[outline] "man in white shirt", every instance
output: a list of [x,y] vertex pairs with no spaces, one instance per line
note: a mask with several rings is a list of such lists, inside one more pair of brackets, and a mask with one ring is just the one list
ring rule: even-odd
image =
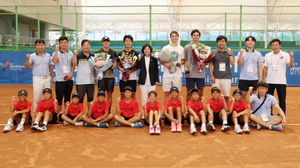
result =
[[266,54],[265,59],[264,67],[263,69],[264,79],[266,76],[266,82],[269,84],[268,93],[269,94],[273,95],[276,88],[276,90],[278,95],[279,103],[280,108],[284,111],[285,114],[286,110],[286,101],[285,103],[286,95],[286,84],[287,86],[286,77],[286,63],[291,69],[294,65],[294,53],[292,52],[288,53],[281,51],[281,41],[278,39],[274,39],[269,43],[271,44],[272,52]]

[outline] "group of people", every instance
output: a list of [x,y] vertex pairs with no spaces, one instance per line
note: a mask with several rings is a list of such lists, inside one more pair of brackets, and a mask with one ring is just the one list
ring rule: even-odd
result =
[[[160,103],[156,101],[157,97],[156,87],[159,83],[158,68],[158,60],[151,55],[153,50],[150,44],[144,44],[141,51],[144,56],[140,56],[138,52],[132,49],[133,39],[132,35],[125,35],[123,39],[125,49],[118,53],[110,48],[110,38],[106,36],[102,38],[102,48],[95,53],[107,53],[113,62],[111,66],[103,72],[103,78],[99,79],[91,59],[95,57],[90,51],[91,44],[90,40],[81,40],[81,53],[75,49],[74,53],[68,50],[68,37],[61,36],[52,56],[44,51],[46,43],[42,40],[35,41],[36,52],[26,55],[25,69],[32,68],[34,101],[33,110],[30,116],[31,103],[26,99],[28,95],[26,89],[18,92],[19,101],[15,102],[16,98],[12,98],[11,110],[12,114],[4,128],[4,132],[12,130],[13,124],[18,124],[17,131],[22,131],[25,124],[33,123],[31,130],[46,131],[48,123],[56,123],[58,119],[56,114],[61,113],[64,125],[84,125],[90,127],[98,127],[107,128],[112,119],[116,119],[115,126],[121,126],[142,127],[141,119],[145,119],[144,123],[149,126],[149,134],[161,134],[160,124],[162,116],[164,116],[164,124],[169,124],[172,132],[182,132],[182,126],[184,118],[188,118],[192,135],[197,132],[196,125],[200,123],[200,132],[206,134],[207,130],[215,131],[215,124],[222,124],[221,131],[230,131],[229,121],[233,120],[235,133],[250,133],[249,122],[258,129],[264,128],[281,131],[286,122],[285,112],[286,80],[285,74],[286,66],[293,67],[294,63],[294,54],[280,51],[281,41],[277,39],[271,41],[272,52],[268,53],[263,60],[261,53],[254,49],[256,40],[252,35],[245,39],[246,48],[239,51],[237,62],[241,68],[239,84],[239,88],[232,93],[233,99],[229,101],[231,90],[231,77],[230,67],[235,62],[232,51],[226,47],[227,37],[222,35],[218,36],[216,40],[218,48],[214,53],[215,57],[202,67],[209,65],[209,69],[212,85],[211,93],[212,97],[206,101],[203,96],[203,89],[205,85],[205,71],[199,70],[192,53],[193,45],[200,45],[201,32],[196,29],[191,32],[192,42],[183,48],[178,44],[179,34],[175,30],[170,33],[170,44],[162,48],[162,52],[170,52],[173,62],[166,62],[160,61],[164,73],[162,79],[164,95],[164,106],[162,110]],[[112,97],[114,90],[115,77],[114,72],[116,67],[120,72],[120,79],[119,86],[121,95],[117,103],[116,111],[111,111]],[[129,68],[123,65],[122,59],[123,55],[130,56],[136,56],[136,66]],[[185,72],[187,93],[185,104],[182,96],[178,96],[182,86],[183,71]],[[138,83],[141,91],[142,110],[140,110],[135,95]],[[56,99],[53,98],[50,83],[54,83],[53,63],[55,67],[55,87]],[[76,87],[76,93],[72,94],[73,82],[73,74],[77,66]],[[95,83],[98,83],[97,100],[93,102]],[[87,97],[87,112],[84,111],[83,102],[86,93]],[[279,105],[273,96],[275,88],[278,94]],[[279,116],[272,116],[272,107],[278,112]],[[124,75],[129,77],[123,79]],[[244,125],[242,130],[240,124]],[[139,75],[136,73],[140,69]],[[42,95],[44,99],[40,100]]]

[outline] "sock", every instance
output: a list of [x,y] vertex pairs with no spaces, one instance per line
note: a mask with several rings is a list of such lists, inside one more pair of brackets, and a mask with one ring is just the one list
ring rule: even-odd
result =
[[272,130],[272,125],[271,126],[270,124],[269,129]]
[[36,121],[35,120],[34,125],[38,125],[38,122]]
[[238,127],[240,125],[236,124],[235,127]]
[[176,123],[171,122],[171,125],[174,125]]
[[194,124],[189,125],[192,127],[193,127],[196,125]]
[[223,123],[223,125],[227,125],[227,120],[224,120]]
[[153,127],[153,125],[149,125],[149,128]]
[[7,125],[12,125],[13,121],[12,119],[8,119]]
[[246,126],[248,126],[248,124],[244,124],[244,128]]
[[24,125],[25,121],[26,120],[22,118],[20,124],[20,125]]
[[213,122],[211,121],[209,121],[209,124],[213,124]]
[[131,127],[134,127],[134,123],[131,123]]
[[203,123],[202,123],[201,127],[205,127],[207,125]]
[[45,121],[42,122],[44,123],[42,124],[47,125],[47,122]]

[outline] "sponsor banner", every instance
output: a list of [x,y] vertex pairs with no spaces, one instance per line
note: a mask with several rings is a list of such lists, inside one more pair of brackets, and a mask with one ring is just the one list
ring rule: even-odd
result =
[[[13,84],[16,85],[27,85],[32,84],[32,68],[26,70],[24,64],[26,59],[25,55],[28,53],[32,53],[35,51],[0,51],[0,84],[3,85]],[[292,68],[288,68],[286,73],[288,86],[300,86],[300,52],[295,51],[295,66]],[[240,68],[235,62],[235,65],[231,66],[232,80],[232,85],[238,85]],[[207,66],[205,69],[206,73],[205,78],[205,85],[211,85],[209,71]],[[119,73],[118,69],[115,69],[115,84],[119,86]],[[159,63],[159,74],[160,86],[162,83],[162,77],[163,73],[161,70],[161,66]],[[76,85],[76,75],[77,73],[75,69],[73,80]],[[184,76],[182,79],[182,84],[185,85],[186,83],[186,79]],[[261,52],[263,56],[269,52]],[[237,55],[237,51],[235,51],[233,55]],[[50,53],[48,54],[52,55],[52,51],[47,53]],[[139,75],[139,70],[137,72]],[[234,58],[237,59],[237,57]]]

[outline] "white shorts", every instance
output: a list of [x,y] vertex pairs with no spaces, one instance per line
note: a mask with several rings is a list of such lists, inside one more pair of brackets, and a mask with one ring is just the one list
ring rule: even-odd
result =
[[231,79],[215,79],[215,83],[212,83],[212,87],[216,87],[220,88],[225,97],[229,97],[230,96],[231,86]]
[[181,91],[182,83],[182,77],[163,77],[163,91],[166,92],[170,91],[171,87],[176,86],[179,90],[180,91]]

